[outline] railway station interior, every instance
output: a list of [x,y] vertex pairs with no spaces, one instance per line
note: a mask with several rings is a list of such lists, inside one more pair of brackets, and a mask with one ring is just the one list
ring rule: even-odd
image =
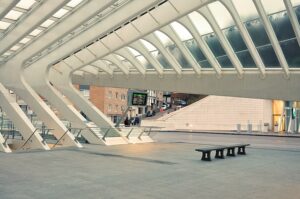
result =
[[214,199],[221,198],[242,199],[265,198],[280,199],[285,198],[300,199],[300,0],[58,0],[0,0],[0,199],[69,198],[129,198],[150,199],[201,198]]

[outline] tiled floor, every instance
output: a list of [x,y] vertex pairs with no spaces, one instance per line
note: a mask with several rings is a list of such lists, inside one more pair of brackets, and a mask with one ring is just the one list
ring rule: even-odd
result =
[[[225,198],[236,199],[256,199],[260,198],[273,199],[300,199],[300,138],[278,138],[219,135],[204,135],[184,133],[164,133],[155,135],[156,143],[148,144],[137,144],[114,146],[85,145],[85,149],[60,149],[47,152],[42,151],[6,154],[0,152],[0,199],[39,199],[43,198],[52,199],[62,198],[81,199],[98,198],[102,199],[115,198],[136,198],[140,199],[153,198],[179,198],[190,199],[194,198],[209,199]],[[195,148],[218,144],[240,143],[241,142],[251,143],[251,147],[247,149],[248,155],[232,157],[221,160],[214,160],[210,162],[204,162],[200,160],[201,154],[194,151]]]

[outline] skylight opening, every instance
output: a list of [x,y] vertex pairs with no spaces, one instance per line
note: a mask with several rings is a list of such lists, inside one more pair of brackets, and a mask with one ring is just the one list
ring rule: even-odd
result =
[[171,25],[172,28],[176,33],[182,41],[184,41],[188,40],[193,39],[193,37],[189,31],[181,24],[175,21],[176,22],[172,22]]
[[127,48],[135,57],[141,55],[138,51],[130,47],[127,47]]
[[36,1],[34,0],[22,0],[15,6],[17,7],[28,10],[29,9],[33,6],[34,3],[35,5]]
[[52,24],[56,21],[49,19],[47,20],[39,26],[46,28],[47,28],[52,25]]
[[42,31],[43,30],[37,29],[34,30],[28,35],[35,36],[39,35]]
[[144,46],[149,50],[147,51],[155,51],[158,49],[156,47],[149,42],[143,39],[140,39],[140,40]]
[[160,31],[155,31],[154,33],[163,44],[164,46],[173,45],[174,43],[167,35]]
[[4,18],[11,19],[11,20],[15,20],[19,19],[22,14],[23,16],[23,13],[18,11],[12,10],[10,11],[6,14]]
[[74,8],[75,7],[80,4],[83,0],[72,0],[67,4],[66,5],[66,6]]
[[300,0],[291,0],[293,6],[297,6],[300,5]]
[[0,29],[2,30],[6,30],[11,24],[11,23],[0,21]]
[[252,1],[253,0],[232,0],[243,22],[249,21],[255,19],[259,17],[258,13],[254,4]]
[[283,1],[279,0],[276,1],[272,0],[266,0],[262,1],[263,6],[265,10],[267,13],[268,14],[276,13],[281,11],[286,10],[285,6]]
[[218,2],[215,2],[208,5],[208,6],[216,20],[220,28],[222,29],[235,25],[234,21],[232,17],[228,11],[222,3]]
[[24,44],[28,43],[30,40],[31,39],[26,37],[22,39],[19,43]]
[[69,12],[68,10],[61,8],[63,9],[61,9],[54,14],[53,17],[60,18],[64,16],[65,14]]
[[193,11],[195,12],[190,13],[188,16],[191,20],[194,25],[200,34],[200,35],[204,35],[210,33],[214,32],[213,31],[210,25],[204,17],[197,12]]

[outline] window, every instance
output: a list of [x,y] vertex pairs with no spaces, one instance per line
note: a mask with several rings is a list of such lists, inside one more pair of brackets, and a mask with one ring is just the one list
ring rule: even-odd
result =
[[112,97],[112,91],[108,91],[108,96],[107,94],[108,99],[111,99]]
[[119,105],[115,105],[115,112],[116,112],[120,111],[117,109],[119,109]]
[[122,94],[121,96],[121,100],[126,100],[126,98],[125,94]]
[[111,112],[112,110],[112,105],[110,103],[108,106],[108,111]]
[[119,95],[117,91],[115,94],[116,99],[118,99]]

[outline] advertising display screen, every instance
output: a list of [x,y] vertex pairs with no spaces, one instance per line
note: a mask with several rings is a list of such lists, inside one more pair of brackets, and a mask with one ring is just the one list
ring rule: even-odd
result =
[[132,105],[135,106],[146,106],[147,104],[147,94],[145,93],[134,93],[136,92],[132,93]]

